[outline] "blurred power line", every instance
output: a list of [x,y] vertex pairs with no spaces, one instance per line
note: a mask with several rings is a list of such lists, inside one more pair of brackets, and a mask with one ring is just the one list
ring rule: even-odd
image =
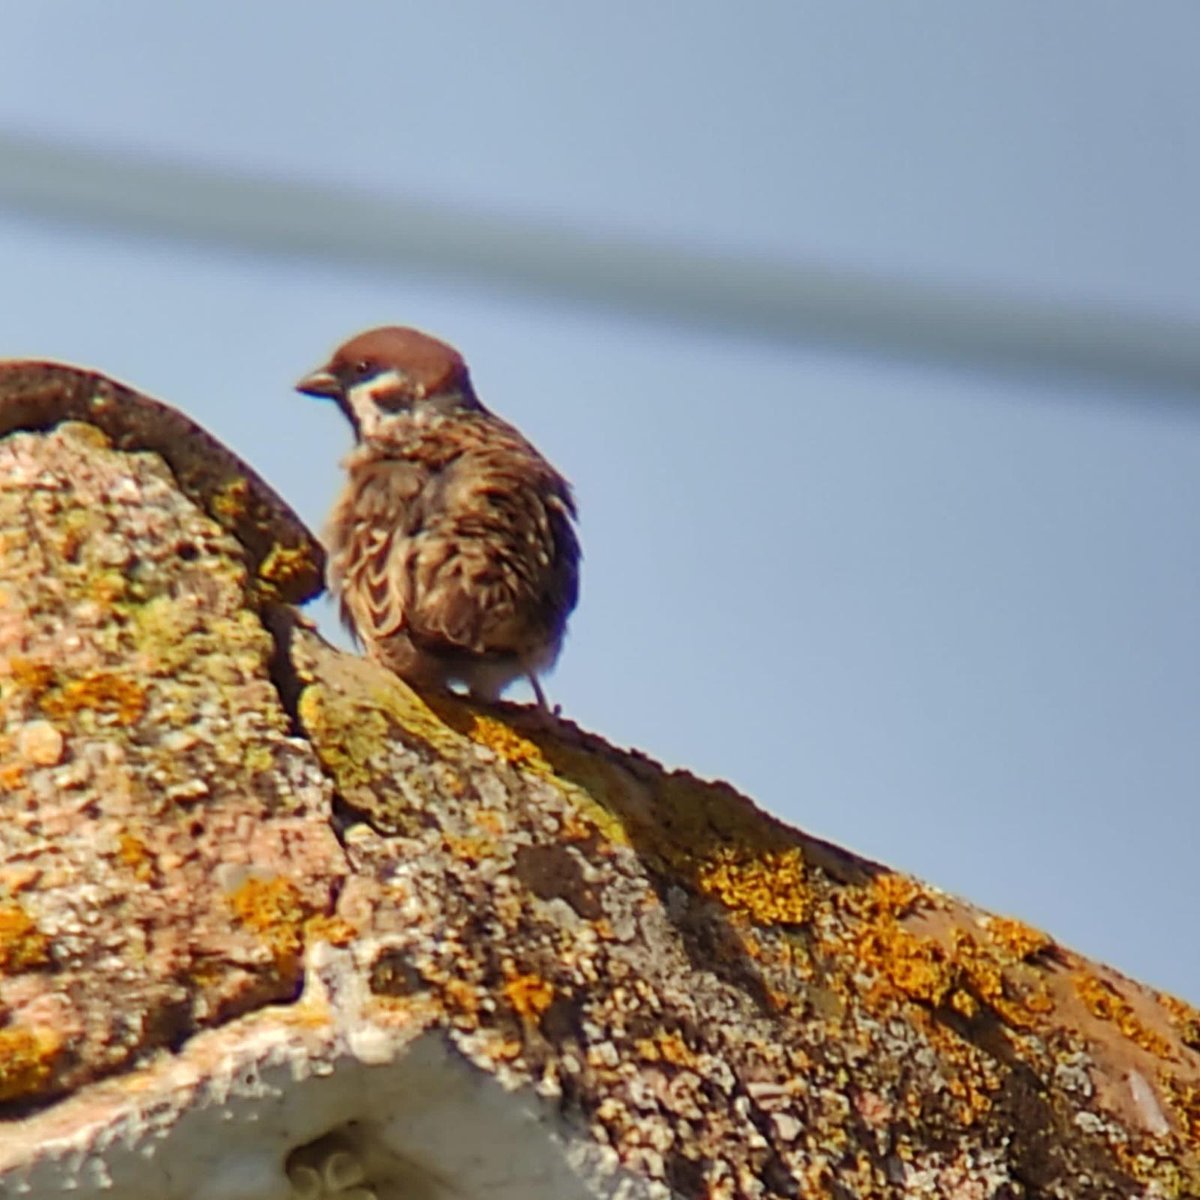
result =
[[241,252],[303,257],[381,273],[432,272],[689,325],[792,343],[826,342],[939,362],[1053,373],[1200,394],[1200,324],[1055,303],[770,259],[696,250],[415,201],[36,140],[0,133],[0,210],[35,218],[224,247]]

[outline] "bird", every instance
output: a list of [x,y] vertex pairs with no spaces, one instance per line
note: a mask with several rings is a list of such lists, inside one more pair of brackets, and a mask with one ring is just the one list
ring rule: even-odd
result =
[[578,601],[581,549],[576,530],[577,512],[571,485],[518,430],[485,407],[476,394],[464,357],[451,345],[412,327],[384,326],[350,337],[326,362],[294,385],[301,394],[333,400],[351,425],[356,443],[342,462],[347,477],[326,526],[327,578],[344,622],[367,655],[419,689],[465,687],[472,698],[492,703],[517,678],[527,678],[542,712],[549,711],[540,679],[558,659],[569,618]]

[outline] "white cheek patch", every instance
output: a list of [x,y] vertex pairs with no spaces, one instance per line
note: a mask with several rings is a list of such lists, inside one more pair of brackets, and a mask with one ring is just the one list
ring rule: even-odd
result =
[[353,385],[345,391],[346,400],[358,423],[361,436],[370,437],[377,431],[383,418],[377,397],[386,392],[396,390],[405,383],[404,377],[396,370],[389,370]]

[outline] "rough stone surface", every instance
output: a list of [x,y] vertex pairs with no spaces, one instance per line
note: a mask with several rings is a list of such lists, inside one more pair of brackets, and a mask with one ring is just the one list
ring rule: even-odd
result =
[[[288,510],[223,449],[211,473],[176,443],[194,427],[174,412],[82,371],[17,363],[0,372],[0,607],[0,1195],[313,1196],[558,1195],[919,1197],[1182,1197],[1200,1195],[1200,1012],[1076,955],[1048,936],[780,825],[733,791],[615,749],[565,722],[549,731],[527,710],[419,696],[381,668],[328,647],[284,602],[308,594],[318,553]],[[419,1078],[419,1103],[394,1120],[396,1081]],[[483,1107],[438,1109],[438,1079]],[[495,1166],[519,1145],[526,1176]],[[472,1127],[474,1158],[445,1133]]]

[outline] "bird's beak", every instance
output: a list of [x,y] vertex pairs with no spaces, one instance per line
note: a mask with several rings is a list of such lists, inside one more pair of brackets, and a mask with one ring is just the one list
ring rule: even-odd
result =
[[322,367],[308,374],[296,383],[295,390],[308,395],[321,398],[339,399],[343,394],[343,388],[339,379],[329,369]]

